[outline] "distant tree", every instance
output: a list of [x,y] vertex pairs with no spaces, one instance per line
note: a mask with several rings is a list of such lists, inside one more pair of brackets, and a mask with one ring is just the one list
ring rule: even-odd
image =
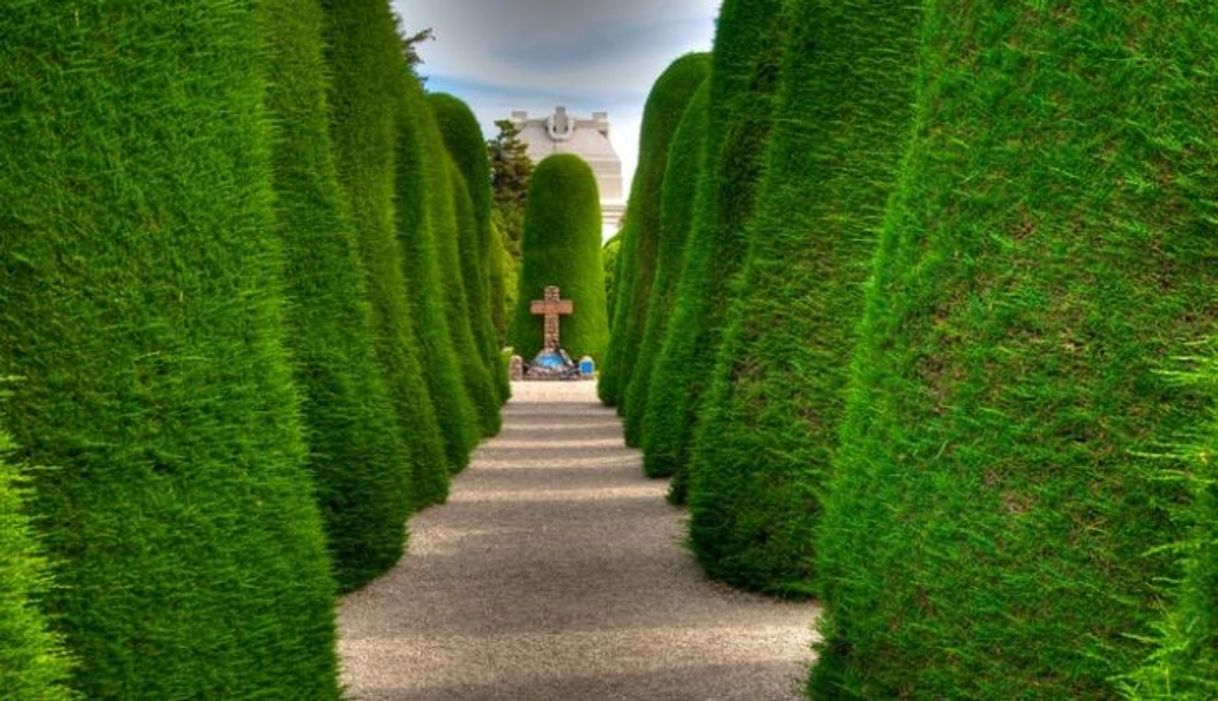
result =
[[525,204],[534,166],[527,153],[527,144],[520,139],[521,129],[511,120],[500,120],[494,123],[499,131],[496,137],[487,142],[488,154],[490,163],[494,206],[493,218],[503,237],[504,246],[518,266],[521,253],[521,237],[523,232]]

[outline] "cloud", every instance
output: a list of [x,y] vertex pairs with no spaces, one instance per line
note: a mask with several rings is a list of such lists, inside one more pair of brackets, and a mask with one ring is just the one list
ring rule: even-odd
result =
[[710,49],[719,0],[393,0],[409,31],[432,27],[437,39],[419,48],[425,63],[419,71],[429,78],[428,89],[453,93],[470,104],[489,136],[494,120],[504,118],[514,109],[525,109],[537,114],[548,113],[556,104],[564,104],[577,114],[608,110],[613,128],[613,142],[623,160],[623,169],[628,183],[637,162],[637,141],[643,106],[652,83],[672,60],[689,51]]

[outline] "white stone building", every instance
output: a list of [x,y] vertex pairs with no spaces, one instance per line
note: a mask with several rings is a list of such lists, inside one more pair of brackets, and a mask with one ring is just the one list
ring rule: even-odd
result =
[[565,107],[559,105],[551,115],[532,119],[526,111],[514,111],[510,118],[521,130],[520,139],[528,145],[528,155],[535,164],[555,153],[571,153],[579,156],[589,163],[597,179],[601,199],[603,227],[610,234],[618,229],[625,208],[622,165],[610,139],[610,127],[607,112],[594,112],[590,119],[579,119],[568,114]]

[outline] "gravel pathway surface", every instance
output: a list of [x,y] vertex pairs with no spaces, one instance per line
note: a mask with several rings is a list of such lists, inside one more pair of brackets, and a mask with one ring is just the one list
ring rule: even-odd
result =
[[512,402],[505,408],[503,433],[480,448],[470,468],[455,480],[449,503],[414,518],[409,552],[396,569],[368,587],[345,598],[340,613],[343,677],[351,697],[362,701],[713,700],[767,701],[803,698],[800,690],[812,657],[814,605],[775,601],[735,591],[706,579],[682,545],[684,513],[664,502],[667,483],[644,478],[639,453],[624,446],[616,414],[596,402],[594,383],[516,383]]

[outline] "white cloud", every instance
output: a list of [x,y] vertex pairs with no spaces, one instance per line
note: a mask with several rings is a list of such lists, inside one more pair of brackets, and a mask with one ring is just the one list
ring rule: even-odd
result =
[[490,135],[493,121],[507,117],[512,109],[526,109],[536,114],[547,113],[557,104],[564,104],[578,114],[608,110],[613,128],[613,142],[623,161],[624,175],[629,183],[637,163],[638,137],[644,103],[653,82],[672,60],[689,51],[710,49],[719,0],[566,0],[392,0],[408,31],[432,27],[437,39],[419,48],[425,63],[420,72],[430,78],[429,88],[450,92],[468,102]]

